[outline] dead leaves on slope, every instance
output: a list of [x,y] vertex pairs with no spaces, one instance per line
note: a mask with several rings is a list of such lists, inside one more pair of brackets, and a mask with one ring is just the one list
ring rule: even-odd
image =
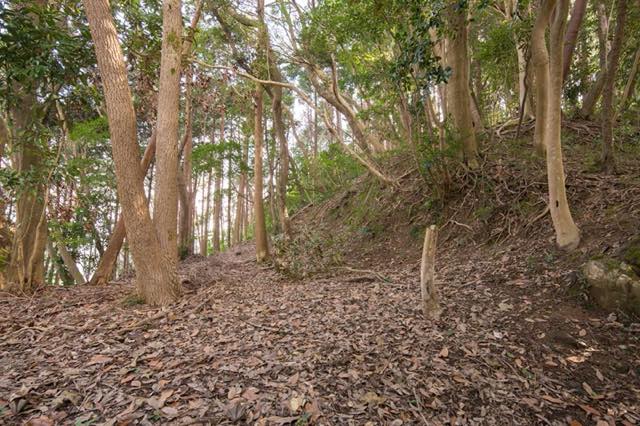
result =
[[143,307],[125,308],[116,302],[127,289],[114,287],[94,297],[92,288],[57,291],[48,299],[30,301],[15,309],[8,309],[16,300],[0,299],[6,318],[1,318],[0,352],[5,356],[0,368],[0,423],[28,422],[33,425],[64,424],[134,425],[139,424],[377,425],[440,424],[594,424],[598,422],[639,423],[638,338],[609,321],[559,316],[549,304],[552,299],[549,287],[508,271],[490,271],[479,261],[462,265],[443,263],[440,275],[446,312],[438,322],[426,322],[413,300],[418,296],[417,276],[409,267],[383,271],[394,283],[343,282],[337,275],[306,282],[289,282],[274,272],[254,267],[246,255],[215,258],[215,272],[208,263],[190,265],[194,278],[198,269],[208,270],[210,286],[199,287],[167,311],[156,311]]

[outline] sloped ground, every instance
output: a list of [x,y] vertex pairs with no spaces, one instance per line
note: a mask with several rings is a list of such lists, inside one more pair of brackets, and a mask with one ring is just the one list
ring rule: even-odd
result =
[[[580,123],[579,131],[568,135],[567,154],[568,195],[584,239],[578,251],[569,255],[554,250],[552,225],[544,212],[545,170],[539,160],[522,158],[529,148],[510,141],[499,142],[487,153],[482,176],[468,175],[444,208],[434,209],[418,173],[402,172],[401,187],[381,189],[363,177],[344,192],[302,211],[295,220],[296,230],[302,231],[297,253],[285,262],[320,262],[322,271],[299,281],[255,263],[251,244],[211,258],[193,258],[182,264],[185,294],[179,303],[162,311],[135,304],[131,284],[51,290],[37,299],[0,295],[0,424],[71,425],[199,424],[320,425],[486,424],[619,425],[640,424],[640,324],[633,318],[602,312],[589,305],[576,270],[590,255],[616,255],[640,228],[640,162],[637,154],[625,153],[617,176],[603,176],[592,170],[589,157],[598,156],[594,132]],[[437,322],[425,320],[419,309],[418,264],[423,226],[436,222],[442,229],[436,266],[444,313]]]
[[340,270],[306,281],[292,281],[253,262],[252,246],[246,245],[233,252],[206,259],[195,259],[183,266],[185,276],[192,277],[183,301],[163,311],[122,303],[132,289],[129,285],[51,290],[41,298],[27,299],[1,296],[0,422],[7,424],[159,424],[333,424],[337,425],[472,424],[637,424],[640,420],[640,329],[638,324],[618,322],[615,317],[587,311],[564,299],[567,292],[558,288],[557,279],[565,271],[538,274],[536,280],[526,276],[526,257],[516,249],[500,251],[470,250],[464,262],[449,250],[441,254],[438,269],[445,311],[437,323],[425,320],[418,308],[417,261],[386,267],[383,263],[369,266],[377,273]]

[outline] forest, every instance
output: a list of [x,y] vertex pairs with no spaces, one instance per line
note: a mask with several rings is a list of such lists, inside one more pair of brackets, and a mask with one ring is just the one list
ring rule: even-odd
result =
[[640,425],[640,0],[0,0],[0,424],[13,425],[403,425]]

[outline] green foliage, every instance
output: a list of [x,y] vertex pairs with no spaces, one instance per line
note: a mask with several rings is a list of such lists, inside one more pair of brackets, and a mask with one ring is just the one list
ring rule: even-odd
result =
[[61,85],[77,81],[87,67],[95,62],[92,49],[86,49],[90,35],[87,27],[78,23],[83,19],[77,2],[68,0],[59,2],[47,2],[42,6],[33,1],[18,2],[20,6],[7,4],[0,8],[0,47],[0,55],[3,59],[0,63],[0,71],[4,78],[0,79],[0,94],[7,102],[17,102],[15,95],[15,82],[31,90],[47,85]]
[[303,158],[301,160],[301,167],[300,180],[303,187],[308,189],[309,195],[316,201],[326,199],[364,172],[364,168],[351,156],[345,153],[339,144],[333,143],[328,146],[327,150],[320,152],[315,160]]

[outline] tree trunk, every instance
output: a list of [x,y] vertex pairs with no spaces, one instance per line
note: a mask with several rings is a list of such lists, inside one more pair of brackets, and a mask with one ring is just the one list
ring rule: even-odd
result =
[[476,136],[471,109],[471,98],[469,85],[468,41],[467,8],[460,8],[457,3],[449,5],[447,15],[449,26],[454,34],[447,44],[447,58],[452,71],[448,86],[450,106],[457,135],[462,142],[464,161],[472,170],[478,168],[478,150]]
[[582,24],[586,9],[587,4],[587,0],[575,0],[565,36],[563,54],[563,82],[567,78],[570,68],[574,51],[580,28]]
[[[106,284],[110,281],[117,262],[118,256],[123,244],[126,234],[124,217],[121,215],[117,220],[116,224],[112,232],[106,249],[99,260],[97,268],[92,277],[87,283],[91,285],[102,285]],[[144,176],[148,171],[155,155],[156,141],[156,132],[154,129],[149,142],[146,148],[142,159],[140,163],[140,167]],[[145,183],[143,178],[142,184]]]
[[179,200],[179,247],[178,251],[181,257],[189,256],[193,254],[193,244],[192,237],[193,229],[191,220],[193,212],[193,204],[194,198],[192,182],[192,152],[193,148],[192,133],[192,116],[191,105],[192,79],[190,67],[186,73],[185,117],[185,127],[183,159],[178,187],[180,195]]
[[200,253],[203,257],[208,255],[208,242],[209,226],[210,204],[211,193],[212,173],[208,173],[206,188],[206,197],[205,206],[202,217],[202,236],[200,240]]
[[[556,235],[556,240],[559,247],[570,251],[578,247],[580,239],[579,231],[572,218],[566,195],[565,180],[561,144],[561,100],[563,79],[562,74],[562,62],[564,31],[568,9],[568,0],[544,0],[540,7],[534,26],[532,37],[532,56],[536,69],[538,92],[541,96],[537,100],[544,108],[544,115],[536,117],[543,126],[543,136],[542,143],[546,150],[546,156],[549,197],[549,207]],[[547,51],[545,39],[545,30],[555,8],[555,17],[551,27],[550,42],[550,47]]]
[[598,24],[597,28],[598,32],[599,46],[599,59],[600,69],[593,84],[584,99],[580,111],[580,116],[587,119],[591,118],[595,106],[601,94],[604,83],[605,71],[608,67],[609,44],[608,41],[608,19],[604,2],[600,1],[597,6]]
[[236,215],[234,229],[234,239],[235,243],[241,242],[243,238],[243,230],[246,213],[246,204],[245,200],[247,191],[247,176],[245,168],[246,168],[248,161],[248,139],[244,138],[243,142],[242,163],[239,180],[239,185],[236,208]]
[[18,173],[22,175],[31,175],[31,179],[27,179],[25,187],[20,189],[16,204],[16,223],[9,261],[6,270],[6,281],[5,286],[10,290],[29,294],[44,285],[44,254],[46,246],[47,233],[44,173],[44,149],[40,144],[38,137],[33,135],[37,109],[37,101],[35,93],[19,84],[14,84],[19,99],[11,110],[14,126],[14,164]]
[[57,246],[57,250],[60,255],[67,270],[70,274],[76,284],[79,285],[84,284],[86,281],[84,277],[77,266],[76,261],[66,248],[63,242],[59,242],[55,245]]
[[615,170],[615,158],[613,150],[613,131],[614,107],[613,102],[615,87],[615,80],[621,51],[623,47],[624,33],[627,11],[627,0],[617,0],[617,7],[616,26],[609,61],[604,80],[602,110],[602,123],[603,145],[601,164],[603,171],[607,173],[613,173]]
[[[216,173],[214,193],[214,202],[213,223],[214,227],[213,232],[213,242],[212,244],[214,253],[220,252],[221,248],[221,227],[220,227],[222,208],[222,191],[223,163],[221,160],[215,171]],[[225,127],[225,112],[223,108],[221,114],[220,133],[219,144],[224,143]],[[215,137],[215,131],[212,131],[212,143],[214,143]]]
[[423,313],[425,317],[434,319],[439,317],[441,310],[439,304],[439,297],[435,281],[435,260],[437,240],[437,229],[435,225],[431,225],[426,229],[423,247],[420,276],[421,290],[421,296]]
[[155,305],[163,305],[171,302],[177,298],[180,292],[176,271],[174,258],[163,249],[149,212],[145,195],[143,182],[144,176],[139,164],[139,154],[137,142],[137,123],[122,52],[109,6],[108,0],[83,0],[86,10],[104,90],[115,168],[118,193],[122,204],[123,215],[129,231],[128,240],[131,246],[137,273],[136,282],[140,296],[149,303]]
[[[518,69],[518,89],[519,109],[524,104],[523,117],[532,117],[532,112],[530,98],[527,94],[527,61],[525,51],[520,44],[520,40],[518,39],[517,34],[514,34],[514,38],[516,50]],[[505,16],[510,23],[513,23],[516,12],[516,6],[513,0],[505,0]]]
[[[638,71],[640,66],[640,48],[635,52],[634,60],[625,85],[622,97],[620,99],[617,111],[616,116],[620,113],[625,110],[627,103],[631,96],[634,92],[635,85],[637,80]],[[615,116],[614,119],[615,122]]]
[[177,190],[178,174],[178,135],[180,84],[180,74],[182,31],[181,0],[163,0],[163,27],[157,119],[156,180],[154,199],[154,222],[162,248],[167,254],[170,260],[172,269],[176,267],[178,251],[177,232],[178,198]]
[[[227,168],[227,216],[226,248],[229,249],[231,246],[232,219],[231,215],[232,209],[232,167],[231,158],[228,158],[227,163],[228,167]],[[232,135],[233,138],[233,132]]]
[[545,35],[554,6],[554,0],[544,0],[540,7],[532,30],[531,43],[533,70],[536,77],[536,118],[534,132],[534,147],[537,153],[542,156],[546,154],[545,129],[547,122],[547,108],[549,104],[549,89],[550,85],[549,62],[549,56],[546,46]]
[[[256,85],[254,96],[254,141],[255,145],[254,150],[254,209],[256,252],[256,257],[258,262],[263,262],[267,260],[269,256],[269,252],[264,212],[263,197],[263,133],[262,114],[263,93],[261,85]],[[258,0],[259,8],[263,6],[263,0]]]
[[272,106],[274,131],[279,147],[279,170],[277,184],[278,215],[280,222],[280,227],[285,239],[289,237],[291,232],[289,216],[286,204],[287,187],[288,183],[289,157],[288,143],[285,134],[284,123],[282,111],[282,89],[275,86],[272,90],[273,95]]

